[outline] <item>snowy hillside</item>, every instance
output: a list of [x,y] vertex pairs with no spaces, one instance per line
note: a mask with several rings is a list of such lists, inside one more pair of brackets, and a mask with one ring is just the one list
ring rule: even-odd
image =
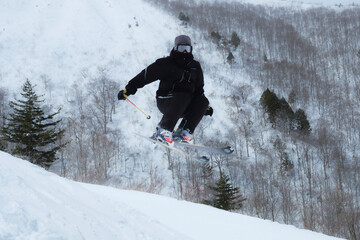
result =
[[59,177],[25,161],[0,152],[0,239],[5,240],[19,239],[23,240],[80,239],[95,240],[99,239],[114,240],[124,239],[128,240],[143,239],[149,240],[172,239],[216,240],[223,239],[286,240],[290,238],[294,240],[318,240],[337,239],[309,231],[296,229],[295,227],[283,225],[220,210],[207,206],[155,195],[133,191],[127,191],[101,186],[75,182]]
[[[70,123],[74,126],[86,126],[87,136],[91,130],[83,121],[84,116],[98,122],[91,125],[95,131],[100,131],[104,127],[95,126],[102,117],[101,109],[105,106],[97,106],[94,110],[96,95],[102,87],[100,79],[105,79],[112,84],[109,89],[110,93],[104,104],[113,105],[111,110],[107,109],[106,121],[117,142],[116,144],[127,150],[116,150],[119,169],[112,169],[111,175],[124,177],[132,181],[130,188],[148,181],[149,177],[142,172],[134,172],[139,160],[148,159],[145,163],[146,168],[156,168],[160,175],[167,174],[167,162],[163,149],[155,149],[150,145],[139,151],[138,141],[132,134],[139,132],[151,136],[160,118],[160,113],[156,107],[155,94],[157,82],[138,90],[137,95],[131,96],[131,100],[152,117],[150,121],[145,119],[136,109],[126,102],[117,102],[116,93],[124,87],[130,79],[158,58],[169,55],[175,36],[182,34],[190,34],[194,47],[195,59],[206,60],[211,64],[223,64],[222,57],[218,51],[209,51],[208,45],[202,35],[181,25],[179,20],[170,16],[146,2],[140,0],[101,1],[92,2],[81,0],[75,2],[70,0],[58,1],[39,0],[27,1],[16,0],[9,2],[0,2],[0,90],[4,89],[6,102],[18,97],[26,78],[36,85],[35,91],[46,99],[45,105],[50,109],[62,108],[61,114],[66,125]],[[222,91],[218,91],[219,97],[211,99],[212,106],[216,109],[217,125],[228,119],[220,117],[226,113],[221,97]],[[75,149],[70,149],[64,160],[69,168],[76,167],[79,162],[92,161],[92,157],[80,160]],[[91,176],[78,175],[79,171],[67,169],[68,177],[89,181],[94,181]],[[218,85],[205,73],[207,94],[213,94]],[[90,145],[83,137],[78,146],[88,152]],[[68,125],[69,133],[78,134],[78,129],[73,129]],[[68,140],[76,143],[74,136],[68,136]],[[109,153],[115,149],[110,150],[100,147]],[[211,131],[220,128],[213,126]],[[135,173],[138,180],[132,178]],[[128,167],[133,169],[128,172]],[[54,170],[60,172],[59,168]]]
[[[45,105],[51,108],[62,108],[62,115],[72,121],[81,121],[81,116],[86,116],[93,119],[101,118],[100,113],[94,111],[93,95],[101,88],[98,84],[100,78],[105,78],[113,84],[110,89],[112,94],[107,101],[115,105],[116,112],[110,127],[118,132],[116,138],[121,146],[127,148],[126,152],[122,151],[123,156],[118,156],[124,163],[128,157],[139,159],[143,159],[151,153],[154,158],[160,159],[160,169],[166,169],[166,162],[161,159],[163,155],[163,149],[155,151],[152,146],[139,151],[136,138],[130,136],[135,132],[141,132],[145,135],[151,136],[159,120],[159,112],[156,107],[155,96],[157,83],[147,86],[130,99],[134,102],[152,117],[151,121],[146,120],[136,109],[125,102],[119,103],[116,98],[117,92],[124,87],[128,81],[149,64],[161,57],[167,56],[173,46],[173,39],[180,34],[190,34],[195,47],[200,40],[192,31],[181,26],[178,21],[160,10],[141,0],[133,0],[130,4],[127,0],[113,1],[98,1],[92,2],[81,0],[75,2],[70,0],[60,1],[50,1],[46,0],[26,1],[17,0],[9,2],[0,2],[0,88],[6,92],[5,102],[12,100],[19,95],[22,86],[27,78],[36,86],[36,91],[46,99]],[[77,156],[66,156],[66,161],[76,160]],[[83,176],[72,176],[86,181]],[[122,141],[123,136],[129,136],[126,141]],[[200,52],[198,49],[194,55],[198,57]],[[89,147],[89,143],[84,142],[85,148]],[[116,177],[121,175],[115,172]],[[215,52],[210,56],[216,56]],[[69,151],[75,153],[74,149]],[[141,178],[139,182],[145,181]]]
[[[329,0],[325,1],[317,0],[235,0],[235,1],[243,3],[259,4],[263,5],[272,6],[293,7],[309,8],[314,7],[332,7],[337,8],[350,7],[355,5],[359,6],[359,2],[352,0]],[[204,0],[207,1],[216,1],[214,0]],[[218,1],[227,1],[225,0],[215,0]],[[199,0],[197,1],[201,1],[203,0]]]
[[[223,63],[218,52],[208,52],[204,40],[191,29],[184,28],[177,19],[172,18],[162,11],[141,0],[125,1],[103,1],[89,2],[85,0],[73,1],[69,0],[59,1],[38,0],[28,1],[15,0],[10,2],[0,2],[0,87],[8,90],[8,97],[11,101],[20,91],[26,79],[37,85],[36,91],[40,94],[45,94],[46,104],[56,108],[61,107],[63,116],[72,116],[76,118],[74,114],[83,114],[75,102],[80,98],[85,102],[79,104],[90,103],[92,99],[89,92],[99,90],[93,83],[101,78],[105,77],[118,85],[111,89],[114,93],[125,87],[128,81],[148,65],[158,58],[167,56],[172,48],[175,36],[182,34],[187,34],[191,36],[195,48],[194,55],[196,59],[212,59],[212,64]],[[124,135],[131,135],[135,132],[145,131],[145,135],[151,135],[159,119],[159,112],[156,107],[154,95],[158,85],[154,83],[141,90],[131,99],[153,118],[149,121],[144,120],[135,109],[126,103],[117,103],[114,126],[122,129]],[[211,79],[207,78],[209,83],[205,86],[206,90],[212,89]],[[127,128],[128,124],[136,122],[131,127]],[[133,145],[137,141],[133,141],[126,144]],[[111,100],[117,99],[115,94]]]
[[[12,90],[18,90],[23,83],[22,79],[28,78],[33,81],[41,83],[41,74],[45,75],[54,82],[54,93],[60,94],[58,82],[62,82],[62,87],[66,88],[73,83],[75,79],[80,80],[86,73],[90,75],[97,71],[99,67],[111,66],[112,76],[125,83],[129,78],[159,56],[163,56],[167,54],[175,34],[182,30],[175,24],[170,24],[173,20],[142,1],[135,0],[130,3],[123,1],[103,1],[89,2],[84,0],[76,1],[49,1],[45,0],[29,1],[14,0],[9,2],[4,0],[0,4],[0,18],[1,80],[1,85],[6,86]],[[161,16],[160,22],[152,15]],[[18,79],[15,83],[9,79]],[[78,74],[83,70],[83,75]]]

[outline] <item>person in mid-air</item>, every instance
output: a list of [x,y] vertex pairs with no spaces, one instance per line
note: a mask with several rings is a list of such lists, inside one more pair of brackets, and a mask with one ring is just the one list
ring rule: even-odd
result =
[[[202,69],[200,63],[194,59],[192,52],[193,48],[189,37],[185,35],[180,35],[175,38],[174,47],[170,52],[170,56],[158,59],[129,81],[125,88],[118,93],[118,100],[125,100],[128,96],[136,93],[138,89],[157,80],[160,80],[159,87],[156,93],[157,107],[163,115],[157,127],[153,137],[157,140],[173,146],[174,141],[185,142],[192,144],[194,141],[193,134],[195,129],[204,115],[208,115],[212,116],[214,110],[209,106],[209,102],[204,93],[204,79]],[[183,118],[176,131],[174,131],[175,126],[180,118]]]

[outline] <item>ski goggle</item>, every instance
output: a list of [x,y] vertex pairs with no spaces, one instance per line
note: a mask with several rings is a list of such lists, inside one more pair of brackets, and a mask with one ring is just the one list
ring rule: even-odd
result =
[[187,53],[191,53],[192,51],[192,46],[188,45],[177,45],[175,48],[176,51],[180,52],[184,52],[186,51]]

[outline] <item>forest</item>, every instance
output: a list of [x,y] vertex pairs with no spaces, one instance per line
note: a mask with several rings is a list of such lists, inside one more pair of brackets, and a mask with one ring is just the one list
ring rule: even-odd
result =
[[[241,74],[240,68],[244,68],[251,78],[252,85],[239,83],[234,79],[218,79],[224,84],[228,84],[232,92],[227,97],[234,107],[230,109],[233,125],[229,132],[230,138],[237,143],[237,157],[232,159],[215,159],[216,165],[226,169],[235,185],[240,187],[242,194],[248,199],[241,211],[247,214],[295,225],[305,228],[351,239],[360,239],[360,190],[359,186],[360,174],[359,146],[360,138],[359,91],[360,69],[359,46],[360,28],[360,10],[358,6],[347,9],[319,8],[301,9],[276,8],[257,5],[237,3],[204,3],[195,5],[185,1],[148,0],[175,16],[186,26],[194,28],[216,44],[219,51],[223,51],[224,61],[230,63],[232,70]],[[286,127],[274,126],[264,108],[242,109],[254,86],[261,86],[263,90],[270,89],[281,97],[285,98],[293,109],[304,109],[311,122],[311,131],[309,135],[290,130]],[[219,71],[219,68],[205,69],[215,74]],[[284,163],[291,163],[284,173],[282,167]],[[246,159],[252,154],[256,155],[251,163]],[[269,125],[277,130],[269,135]]]

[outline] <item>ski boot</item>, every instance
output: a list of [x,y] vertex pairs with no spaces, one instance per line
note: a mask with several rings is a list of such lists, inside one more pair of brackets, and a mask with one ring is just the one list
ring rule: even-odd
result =
[[172,136],[173,136],[174,141],[182,143],[193,144],[194,144],[194,138],[190,131],[191,130],[185,129],[180,128],[175,131],[174,131]]
[[154,139],[158,141],[166,144],[170,146],[174,146],[174,140],[173,142],[172,132],[169,131],[160,127],[157,127],[156,130],[157,131],[153,134],[152,139]]

